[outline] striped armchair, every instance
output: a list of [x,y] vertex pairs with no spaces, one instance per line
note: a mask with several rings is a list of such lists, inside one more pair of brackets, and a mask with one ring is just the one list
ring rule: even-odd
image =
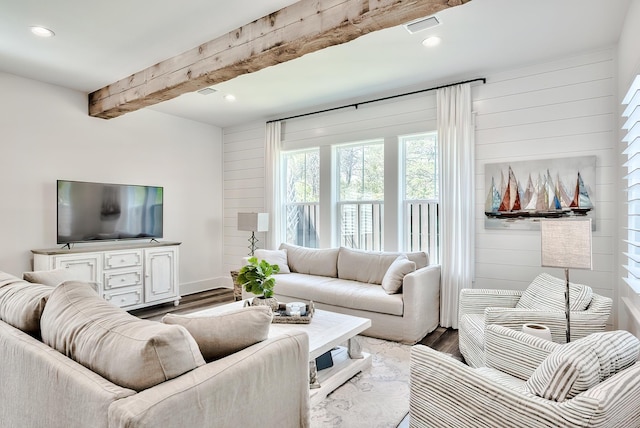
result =
[[640,341],[628,332],[620,331],[596,333],[567,344],[559,344],[496,325],[489,325],[486,332],[487,350],[487,367],[472,368],[448,355],[422,345],[412,346],[410,368],[410,427],[415,428],[423,427],[508,428],[573,427],[640,427],[640,364],[637,360],[640,349]]
[[[485,327],[492,324],[500,325],[516,330],[521,330],[524,323],[537,323],[549,327],[554,342],[561,343],[566,342],[566,323],[564,290],[566,281],[544,273],[537,276],[526,290],[462,289],[459,301],[459,348],[467,364],[472,367],[480,367],[485,365],[484,348],[484,339]],[[571,337],[572,341],[596,332],[604,331],[612,308],[612,299],[594,293],[590,287],[584,285],[570,283],[571,317]]]

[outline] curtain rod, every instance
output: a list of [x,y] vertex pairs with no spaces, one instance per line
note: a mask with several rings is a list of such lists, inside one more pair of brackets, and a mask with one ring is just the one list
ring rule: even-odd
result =
[[400,94],[384,97],[366,101],[321,110],[303,114],[296,115],[279,119],[270,120],[265,123],[270,123],[298,118],[322,113],[353,107],[356,109],[361,105],[402,97],[435,90],[458,85],[480,81],[484,84],[486,83],[486,78],[477,78],[473,79],[455,83],[447,84]]

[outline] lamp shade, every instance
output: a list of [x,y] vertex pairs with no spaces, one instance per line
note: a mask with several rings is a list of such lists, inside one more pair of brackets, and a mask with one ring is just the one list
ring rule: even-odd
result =
[[592,269],[592,232],[591,219],[546,219],[540,221],[541,231],[541,266],[546,267],[553,267],[571,269]]
[[237,221],[238,225],[237,229],[241,231],[264,232],[268,231],[269,219],[269,213],[238,213]]

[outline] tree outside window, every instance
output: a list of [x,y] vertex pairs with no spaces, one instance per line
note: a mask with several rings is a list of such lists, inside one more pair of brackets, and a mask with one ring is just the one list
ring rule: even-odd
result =
[[309,247],[319,247],[319,194],[320,172],[319,149],[285,153],[283,157],[284,170],[286,175],[285,204],[285,239],[287,243]]

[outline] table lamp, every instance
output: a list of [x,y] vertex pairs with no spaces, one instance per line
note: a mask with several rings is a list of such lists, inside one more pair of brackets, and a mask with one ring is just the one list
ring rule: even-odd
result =
[[238,213],[237,220],[239,231],[252,231],[251,237],[248,240],[250,244],[248,247],[250,250],[249,256],[253,256],[256,248],[258,240],[255,236],[255,232],[264,232],[268,231],[269,217],[269,213]]

